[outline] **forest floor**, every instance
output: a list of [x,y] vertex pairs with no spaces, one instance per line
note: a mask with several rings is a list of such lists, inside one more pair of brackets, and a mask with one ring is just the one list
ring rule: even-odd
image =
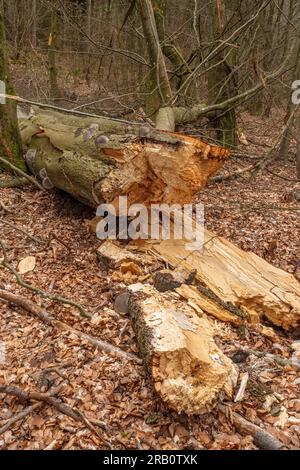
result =
[[[150,381],[141,365],[105,354],[70,332],[61,332],[46,325],[20,308],[0,301],[0,385],[11,385],[32,391],[47,391],[49,387],[60,386],[57,396],[67,405],[102,424],[95,433],[84,423],[75,421],[49,404],[41,404],[3,433],[1,427],[30,404],[7,395],[0,402],[0,449],[107,449],[99,436],[103,436],[116,449],[256,449],[252,437],[239,434],[232,423],[230,414],[218,409],[201,416],[189,417],[169,411],[153,393]],[[0,189],[1,201],[6,209],[0,208],[0,234],[5,243],[10,263],[16,268],[21,260],[29,256],[35,257],[35,268],[22,276],[30,284],[81,303],[86,310],[94,314],[92,321],[80,317],[76,308],[42,298],[18,285],[14,275],[5,269],[0,269],[0,287],[31,299],[57,318],[77,329],[115,345],[128,352],[137,353],[133,330],[127,317],[114,311],[113,300],[125,285],[137,281],[136,277],[121,278],[99,266],[96,255],[99,241],[89,230],[88,220],[94,217],[94,212],[59,191],[40,192],[31,186],[21,189]],[[248,173],[239,178],[211,184],[198,196],[205,205],[206,226],[247,251],[253,251],[274,265],[291,272],[300,280],[300,203],[297,198],[300,188],[295,179],[295,165],[294,161],[275,161],[264,171],[250,181]],[[298,335],[289,336],[277,329],[269,340],[256,325],[250,325],[241,330],[215,320],[218,346],[237,363],[240,372],[249,372],[249,380],[242,402],[226,401],[228,407],[277,437],[287,448],[300,448],[300,373],[288,366],[283,367],[264,356],[259,358],[252,354],[241,354],[239,350],[244,347],[289,358],[294,354],[291,345]],[[272,136],[263,134],[262,122],[250,120],[245,114],[245,126],[266,149]],[[237,157],[230,160],[222,170],[222,175],[251,164],[253,160]],[[252,144],[240,151],[254,154],[258,154],[258,147]],[[41,241],[34,241],[15,228],[21,228]],[[51,367],[56,370],[42,372]]]

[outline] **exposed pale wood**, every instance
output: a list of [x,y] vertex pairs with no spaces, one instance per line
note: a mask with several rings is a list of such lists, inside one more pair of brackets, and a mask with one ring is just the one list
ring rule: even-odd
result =
[[221,351],[216,345],[213,339],[213,330],[208,320],[197,315],[194,310],[185,303],[179,300],[177,295],[172,292],[161,294],[151,285],[135,284],[128,287],[129,296],[128,309],[136,334],[137,341],[146,366],[151,374],[155,391],[168,406],[180,413],[184,412],[189,415],[204,413],[226,394],[232,396],[237,377],[234,364]]
[[237,326],[243,324],[243,318],[231,312],[222,305],[200,292],[195,286],[183,285],[176,289],[176,290],[182,298],[189,302],[193,307],[198,307],[202,311],[208,314],[213,316],[220,321],[229,322]]
[[156,202],[177,203],[190,203],[195,195],[206,185],[207,181],[222,165],[229,156],[229,151],[216,146],[212,146],[199,139],[180,134],[161,131],[150,128],[146,138],[137,124],[130,125],[105,119],[64,115],[60,113],[48,111],[39,113],[30,119],[24,120],[20,124],[22,139],[28,149],[37,149],[36,155],[30,153],[27,159],[30,170],[38,177],[41,170],[45,171],[53,186],[66,191],[86,204],[96,207],[101,202],[117,203],[118,195],[127,195],[129,204],[136,202],[148,204]]
[[121,267],[124,263],[132,262],[140,266],[143,266],[153,264],[156,262],[155,258],[150,256],[146,254],[141,255],[128,250],[124,247],[119,246],[117,242],[115,243],[110,240],[106,240],[97,250],[97,257],[100,262],[107,268],[113,269],[117,269]]
[[197,303],[200,308],[220,319],[239,323],[239,319],[225,312],[221,306],[227,303],[245,313],[247,320],[257,324],[264,317],[274,324],[287,330],[295,329],[300,323],[300,285],[292,275],[271,265],[261,258],[250,252],[245,252],[223,238],[215,235],[209,231],[205,231],[205,242],[202,250],[194,251],[188,251],[185,240],[170,240],[152,244],[148,242],[148,249],[161,260],[165,260],[170,266],[183,268],[189,270],[197,269],[196,280],[215,295],[221,302],[208,302],[209,298],[203,299],[202,294],[198,296],[196,290],[191,287],[184,286],[179,292],[186,298],[190,296],[192,301]]

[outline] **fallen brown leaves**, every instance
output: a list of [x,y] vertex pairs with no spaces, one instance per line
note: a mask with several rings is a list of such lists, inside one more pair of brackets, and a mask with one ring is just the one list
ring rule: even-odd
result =
[[[241,401],[226,403],[226,409],[217,409],[206,415],[188,418],[169,411],[163,405],[153,394],[152,388],[142,366],[132,362],[119,360],[107,353],[98,349],[69,330],[61,331],[43,324],[38,318],[25,314],[22,308],[0,301],[0,386],[17,387],[27,392],[38,391],[45,393],[53,387],[59,389],[57,396],[67,406],[84,415],[115,448],[164,449],[256,449],[252,436],[244,434],[235,426],[232,413],[236,413],[270,434],[288,448],[299,447],[300,427],[299,372],[289,365],[281,365],[264,355],[257,357],[251,350],[273,354],[288,360],[297,352],[291,349],[294,339],[283,335],[281,331],[272,332],[252,326],[238,328],[213,320],[216,332],[215,340],[220,348],[235,361],[241,374],[249,373],[249,377]],[[83,333],[98,338],[132,354],[137,354],[133,330],[125,314],[115,312],[113,300],[133,278],[129,276],[115,276],[98,265],[96,253],[99,243],[87,230],[84,220],[95,216],[90,210],[61,193],[40,192],[31,187],[1,190],[0,227],[10,261],[16,269],[20,260],[33,255],[36,261],[34,270],[23,275],[26,282],[34,285],[50,293],[72,299],[94,314],[92,320],[80,317],[76,307],[44,299],[18,285],[13,274],[0,268],[0,288],[22,296],[35,303],[56,319]],[[299,276],[299,214],[295,212],[254,209],[241,203],[287,205],[284,194],[294,189],[294,183],[281,180],[268,173],[264,173],[251,183],[243,178],[212,185],[200,195],[206,206],[207,227],[245,248],[249,249],[266,258],[270,262]],[[80,420],[76,421],[50,404],[31,401],[24,402],[9,394],[1,394],[0,413],[0,429],[31,406],[30,411],[12,424],[0,437],[0,449],[92,449],[107,448],[106,444]],[[280,163],[272,167],[274,171],[293,177],[293,165]],[[3,219],[46,242],[38,244],[10,225],[1,223]],[[228,171],[234,171],[240,163],[228,163]],[[288,202],[293,208],[297,202]]]

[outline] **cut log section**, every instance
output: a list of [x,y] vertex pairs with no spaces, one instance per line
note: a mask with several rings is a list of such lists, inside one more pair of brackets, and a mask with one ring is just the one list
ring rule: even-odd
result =
[[107,119],[80,117],[48,111],[39,113],[30,119],[21,121],[20,128],[23,141],[28,150],[26,160],[31,171],[43,181],[46,189],[56,187],[69,193],[82,202],[96,208],[101,203],[111,203],[117,206],[117,200],[120,195],[128,195],[128,204],[137,203],[151,204],[159,202],[184,204],[192,202],[194,196],[206,185],[207,181],[223,164],[229,156],[229,151],[220,147],[209,145],[202,140],[184,135],[157,130],[137,124],[130,125]]
[[190,271],[196,270],[199,294],[197,296],[197,289],[189,286],[181,286],[178,290],[182,297],[190,300],[204,311],[213,315],[222,320],[239,323],[244,316],[247,320],[254,323],[259,322],[264,318],[268,319],[271,323],[286,330],[296,329],[300,324],[300,285],[292,275],[271,265],[253,253],[243,251],[228,241],[205,230],[205,242],[203,248],[197,251],[189,251],[186,247],[186,241],[180,240],[170,240],[157,243],[147,243],[147,250],[171,266]]
[[235,367],[231,360],[222,353],[213,340],[213,330],[208,320],[197,315],[194,310],[185,303],[180,301],[177,295],[172,292],[161,294],[150,285],[136,284],[128,287],[129,296],[128,303],[128,310],[132,321],[140,351],[146,366],[152,377],[154,388],[166,405],[179,413],[183,412],[189,415],[200,414],[208,411],[225,395],[232,397],[233,388],[236,384],[237,376]]

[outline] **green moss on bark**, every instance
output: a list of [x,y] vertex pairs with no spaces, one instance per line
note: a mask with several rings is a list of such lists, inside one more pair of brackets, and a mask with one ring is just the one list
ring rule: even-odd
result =
[[[23,158],[22,145],[18,125],[16,103],[10,99],[4,104],[0,104],[0,154],[3,158],[8,159],[16,166],[26,172],[26,166]],[[14,90],[10,78],[8,60],[6,50],[5,27],[4,29],[3,13],[0,8],[0,80],[4,82],[6,87],[6,93],[14,95]],[[4,165],[2,167],[3,170]]]

